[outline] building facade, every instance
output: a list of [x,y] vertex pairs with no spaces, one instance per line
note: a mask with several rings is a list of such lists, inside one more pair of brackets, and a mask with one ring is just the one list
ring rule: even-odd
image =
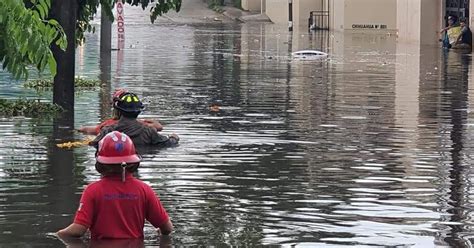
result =
[[[309,27],[313,20],[323,20],[322,26],[328,26],[331,30],[357,32],[382,32],[396,35],[400,40],[425,44],[433,44],[438,42],[439,35],[438,31],[446,25],[446,18],[448,14],[453,14],[459,17],[467,17],[470,24],[473,24],[472,4],[470,0],[242,0],[242,6],[243,10],[260,11],[266,14],[274,23],[296,27]],[[317,13],[311,19],[310,12]]]

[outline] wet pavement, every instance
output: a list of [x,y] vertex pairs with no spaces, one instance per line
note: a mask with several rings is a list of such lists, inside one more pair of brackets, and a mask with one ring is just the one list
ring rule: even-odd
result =
[[[159,240],[150,225],[146,226],[145,245],[252,246],[262,245],[305,246],[401,246],[426,247],[441,246],[464,247],[472,243],[472,144],[471,100],[474,96],[470,82],[472,77],[472,55],[443,51],[438,48],[397,43],[394,36],[380,35],[325,33],[309,33],[305,30],[297,30],[291,35],[282,27],[269,24],[183,24],[139,25],[132,22],[126,30],[126,50],[113,52],[110,61],[110,74],[99,70],[98,34],[89,35],[85,46],[78,48],[77,75],[106,79],[101,90],[77,92],[74,127],[97,123],[110,114],[109,97],[113,88],[128,88],[143,98],[147,106],[142,116],[159,119],[164,125],[164,134],[175,132],[182,138],[179,147],[146,152],[138,177],[150,184],[160,196],[175,225],[176,231],[170,239]],[[49,235],[72,221],[82,190],[86,184],[100,178],[94,167],[94,149],[85,147],[68,150],[56,148],[56,143],[85,137],[68,129],[71,117],[54,120],[20,118],[1,118],[0,127],[0,246],[53,247],[62,243]],[[3,76],[0,82],[0,97],[33,97],[36,93]],[[290,52],[307,48],[321,50],[330,53],[329,61],[291,61]],[[222,106],[216,113],[208,108],[213,102]],[[51,93],[42,93],[40,97],[49,98]]]

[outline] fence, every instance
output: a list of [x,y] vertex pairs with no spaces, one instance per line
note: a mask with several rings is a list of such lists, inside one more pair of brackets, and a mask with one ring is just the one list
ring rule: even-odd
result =
[[329,11],[312,11],[311,10],[308,24],[308,28],[312,30],[329,30]]

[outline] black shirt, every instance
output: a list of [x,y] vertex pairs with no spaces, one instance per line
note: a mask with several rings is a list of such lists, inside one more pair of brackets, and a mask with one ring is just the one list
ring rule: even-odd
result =
[[469,27],[465,26],[464,26],[461,31],[461,35],[462,35],[460,43],[463,44],[467,44],[472,45],[472,33]]
[[108,133],[113,131],[117,131],[122,132],[128,135],[136,146],[145,145],[172,146],[178,144],[178,140],[173,137],[170,137],[159,134],[155,129],[144,124],[136,120],[131,118],[121,117],[118,122],[114,125],[108,126],[102,128],[100,133],[89,145],[97,146],[98,142]]

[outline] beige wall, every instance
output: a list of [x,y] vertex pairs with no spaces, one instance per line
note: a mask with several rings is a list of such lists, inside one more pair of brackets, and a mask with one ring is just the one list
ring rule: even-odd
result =
[[416,42],[422,44],[437,44],[439,37],[437,33],[442,26],[443,14],[442,16],[444,0],[398,0],[397,5],[397,16],[398,36],[400,41],[409,42]]
[[323,0],[293,0],[293,18],[295,27],[308,27],[309,16],[311,11],[323,10],[326,6],[322,6]]
[[398,0],[397,5],[397,11],[398,19],[397,17],[398,36],[400,40],[407,41],[416,41],[420,39],[420,33],[421,25],[420,27],[421,9],[421,5],[420,0]]
[[441,14],[443,0],[421,0],[421,21],[420,36],[421,44],[439,44],[439,36],[437,33],[440,29],[442,25],[442,20],[443,18]]
[[[438,31],[443,25],[444,10],[445,0],[329,0],[330,10],[330,29],[342,31],[349,30],[359,32],[371,32],[396,33],[400,41],[405,42],[418,42],[421,44],[437,44],[439,37]],[[313,10],[321,10],[321,2],[327,0],[293,0],[293,13],[294,27],[308,27],[308,22],[309,12]],[[288,25],[288,0],[266,0],[266,14],[274,23]],[[474,0],[471,3],[471,27],[474,27]],[[256,0],[241,0],[248,3]]]
[[261,9],[261,0],[241,0],[242,9],[249,11],[260,11]]
[[288,1],[286,0],[266,0],[266,14],[274,24],[288,24]]
[[330,0],[330,28],[336,30],[343,30],[344,28],[344,19],[345,14],[344,1],[342,0]]
[[[397,0],[343,0],[345,9],[344,22],[344,29],[349,30],[359,30],[364,31],[371,30],[369,31],[386,30],[393,31],[397,29],[396,24],[397,26]],[[336,17],[339,14],[335,13]]]
[[[293,0],[293,23],[294,27],[308,27],[308,22],[309,16],[311,11],[321,10],[322,7],[327,7],[320,4],[324,1],[322,0]],[[265,14],[269,17],[271,21],[277,24],[283,24],[287,25],[289,20],[288,15],[288,0],[266,0],[266,9]],[[244,0],[241,2],[244,7]],[[245,0],[246,1],[252,1],[250,0]]]
[[470,16],[470,24],[471,30],[473,26],[474,28],[473,24],[474,26],[474,8],[473,10],[474,6],[474,1],[471,0],[470,3],[469,10],[470,8],[469,18]]
[[387,31],[394,32],[397,28],[397,0],[330,0],[331,29],[339,30],[368,31]]

